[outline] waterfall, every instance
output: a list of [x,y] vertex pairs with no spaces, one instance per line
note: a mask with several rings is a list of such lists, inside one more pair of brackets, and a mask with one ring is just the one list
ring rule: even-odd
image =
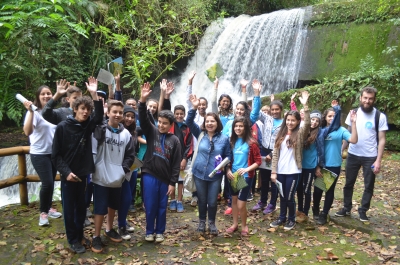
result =
[[[259,79],[263,85],[262,96],[268,95],[296,87],[298,79],[299,68],[301,61],[303,48],[307,32],[305,24],[307,13],[312,10],[300,9],[278,11],[271,13],[253,17],[242,15],[236,18],[228,18],[213,22],[207,29],[194,55],[190,60],[187,67],[176,84],[175,88],[176,92],[171,95],[171,105],[182,104],[185,100],[186,89],[189,73],[194,70],[197,74],[193,81],[193,93],[198,96],[210,97],[213,84],[204,73],[209,68],[216,63],[220,64],[224,72],[219,83],[218,96],[223,93],[229,94],[236,103],[240,97],[240,81],[243,77],[248,80]],[[251,86],[248,86],[248,95],[252,96]]]
[[[18,175],[18,158],[17,154],[12,156],[0,157],[0,173],[1,171],[0,179],[6,179]],[[19,189],[19,185],[14,185],[7,188],[0,189],[0,207],[6,205],[20,202]],[[40,182],[28,182],[28,192],[29,202],[39,200]],[[30,155],[26,155],[27,175],[38,175],[34,169],[30,159]],[[59,191],[60,182],[55,182],[55,189],[53,199],[56,199],[60,200]]]

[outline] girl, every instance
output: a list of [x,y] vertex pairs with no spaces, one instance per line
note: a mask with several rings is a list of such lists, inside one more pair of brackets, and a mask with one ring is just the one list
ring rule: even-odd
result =
[[[309,94],[307,91],[303,91],[300,101],[304,107],[305,116],[304,125],[300,127],[301,118],[299,112],[295,111],[290,111],[286,114],[280,130],[276,138],[273,154],[272,163],[271,181],[275,182],[277,180],[282,183],[283,196],[280,196],[280,215],[278,219],[270,224],[271,227],[277,227],[286,223],[284,227],[285,230],[292,230],[295,226],[295,212],[296,208],[295,203],[294,196],[300,176],[302,167],[302,153],[304,145],[304,141],[307,137],[310,130],[310,115],[307,104]],[[289,210],[288,219],[287,216],[287,210]]]
[[[339,129],[328,134],[324,142],[325,168],[333,172],[339,176],[342,162],[341,147],[342,149],[342,141],[345,140],[350,143],[357,144],[358,138],[356,123],[356,113],[352,111],[351,116],[352,125],[351,134],[346,128],[340,127]],[[317,223],[320,225],[324,225],[327,221],[327,216],[334,200],[334,191],[338,177],[336,177],[335,181],[325,194],[325,199],[322,212],[319,213]],[[322,197],[323,191],[315,186],[313,197],[313,213],[316,214],[320,211],[320,202]],[[335,116],[335,110],[332,108],[328,108],[324,113],[322,119],[322,127],[324,128],[330,126]],[[316,177],[322,177],[320,170],[322,168],[316,167]]]
[[[45,226],[49,225],[48,218],[58,218],[63,215],[51,207],[54,188],[54,182],[57,171],[51,161],[52,145],[55,130],[56,126],[46,121],[41,115],[41,111],[46,104],[52,97],[52,93],[49,87],[45,85],[41,85],[37,90],[34,103],[25,100],[24,105],[27,110],[23,128],[24,132],[29,138],[31,144],[30,147],[30,153],[31,161],[41,181],[41,187],[39,196],[40,202],[40,209],[39,226]],[[38,111],[33,111],[30,106],[33,104],[38,107]]]
[[247,198],[250,192],[255,171],[261,163],[261,157],[259,148],[256,140],[252,138],[252,134],[249,120],[244,117],[236,117],[232,125],[233,132],[231,138],[231,145],[233,156],[232,168],[227,168],[227,176],[230,180],[234,179],[233,172],[236,172],[241,175],[244,176],[248,186],[237,192],[233,192],[231,185],[228,184],[232,198],[232,203],[233,225],[225,231],[228,233],[232,233],[238,229],[238,215],[240,214],[242,224],[241,226],[242,230],[241,232],[242,236],[248,236],[247,217],[247,210],[246,206]]
[[194,120],[199,103],[199,99],[194,95],[189,96],[193,106],[193,107],[188,113],[186,122],[193,135],[197,138],[202,134],[197,146],[197,157],[193,162],[192,170],[197,190],[199,215],[199,224],[197,230],[199,232],[204,233],[206,229],[206,225],[207,211],[208,213],[208,229],[212,235],[218,235],[218,230],[215,223],[217,208],[217,199],[223,174],[223,170],[210,178],[209,175],[214,169],[216,165],[216,157],[220,156],[224,159],[230,156],[231,149],[228,137],[221,133],[223,126],[217,114],[210,112],[206,114],[203,125],[201,130]]

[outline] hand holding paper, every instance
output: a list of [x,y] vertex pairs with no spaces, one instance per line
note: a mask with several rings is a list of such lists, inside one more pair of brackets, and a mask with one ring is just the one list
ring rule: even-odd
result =
[[213,171],[209,174],[209,177],[212,178],[216,173],[216,172],[220,170],[224,167],[230,163],[230,159],[229,158],[225,158]]

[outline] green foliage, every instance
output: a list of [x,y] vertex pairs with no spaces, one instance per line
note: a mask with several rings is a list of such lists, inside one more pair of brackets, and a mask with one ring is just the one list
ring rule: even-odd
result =
[[[396,151],[400,151],[400,131],[390,130],[386,133],[386,143],[385,148],[389,150]],[[400,154],[393,154],[392,157],[393,160],[400,160]]]
[[361,23],[379,22],[399,17],[400,11],[400,0],[359,0],[353,1],[332,2],[324,3],[313,6],[313,12],[314,14],[309,24],[311,26],[342,23],[352,22]]

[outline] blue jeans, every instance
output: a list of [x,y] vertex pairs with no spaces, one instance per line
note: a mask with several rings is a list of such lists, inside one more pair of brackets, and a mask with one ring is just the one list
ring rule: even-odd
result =
[[207,181],[194,177],[197,193],[198,200],[199,218],[201,220],[207,220],[207,211],[208,213],[208,220],[215,222],[217,209],[217,199],[221,184],[222,179],[220,178],[213,181]]
[[143,195],[146,214],[146,235],[153,234],[163,234],[165,230],[166,226],[166,214],[167,208],[168,198],[167,194],[169,185],[161,181],[155,177],[147,173],[142,174],[143,186]]
[[[325,168],[333,172],[338,176],[335,180],[332,185],[326,193],[325,195],[325,199],[323,209],[323,213],[328,214],[334,200],[334,192],[336,184],[340,174],[340,170],[341,168],[340,166],[338,167],[327,167]],[[319,211],[321,198],[322,198],[323,192],[322,190],[316,187],[314,187],[313,200],[314,205],[312,210],[316,212]]]
[[315,178],[315,168],[313,169],[302,169],[302,171],[297,189],[297,193],[298,211],[302,212],[308,216],[309,208],[310,210],[311,198],[311,192],[314,176]]
[[132,172],[131,178],[129,184],[130,182],[130,187],[132,194],[132,200],[131,204],[134,205],[135,205],[136,194],[137,180],[138,172],[137,170]]
[[344,208],[350,211],[352,207],[352,199],[353,195],[354,185],[357,179],[358,172],[361,167],[363,168],[364,191],[362,196],[360,208],[357,210],[365,212],[369,210],[371,201],[373,194],[375,179],[375,175],[371,169],[371,165],[376,161],[376,157],[365,157],[357,156],[352,154],[348,154],[346,165],[346,180],[345,185],[343,190],[344,196]]
[[51,208],[54,189],[54,182],[57,171],[52,163],[51,158],[51,154],[42,155],[30,154],[32,164],[38,175],[40,179],[41,183],[41,187],[39,196],[40,202],[40,212],[48,213],[49,209]]
[[86,176],[78,176],[83,181],[81,182],[61,181],[61,188],[62,202],[64,223],[67,239],[69,244],[73,244],[77,242],[81,242],[84,234],[83,230],[86,213],[85,196],[85,192],[87,184]]
[[281,182],[283,191],[284,197],[280,196],[280,214],[279,219],[286,222],[287,210],[289,210],[288,216],[288,220],[294,222],[295,220],[296,215],[295,214],[296,210],[295,195],[297,189],[298,181],[300,177],[301,173],[296,173],[298,174],[277,174],[277,180]]

